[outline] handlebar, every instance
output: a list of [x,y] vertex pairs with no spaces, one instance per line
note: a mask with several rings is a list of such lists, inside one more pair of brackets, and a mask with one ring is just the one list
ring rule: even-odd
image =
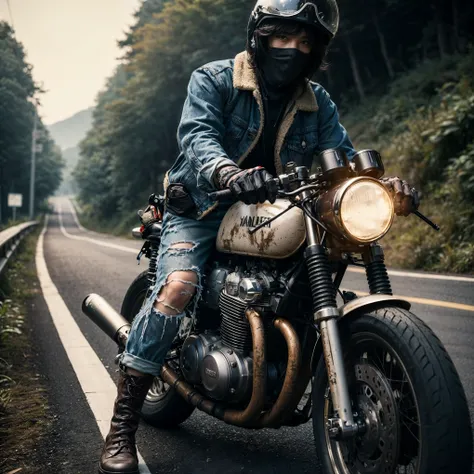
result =
[[219,201],[233,198],[233,195],[230,189],[225,189],[219,191],[213,192],[208,194],[209,198],[216,201]]
[[[292,197],[304,191],[309,190],[314,190],[319,189],[319,185],[315,184],[310,184],[300,187],[293,191],[287,192],[282,190],[278,190],[277,197],[287,198]],[[227,199],[233,199],[234,197],[230,189],[226,189],[214,192],[208,194],[209,198],[216,201],[219,201]]]

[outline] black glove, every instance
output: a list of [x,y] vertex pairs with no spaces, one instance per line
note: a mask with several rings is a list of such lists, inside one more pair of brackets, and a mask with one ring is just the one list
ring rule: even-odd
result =
[[398,215],[407,216],[412,212],[418,209],[420,202],[419,195],[417,191],[414,187],[410,187],[407,182],[397,177],[388,177],[380,180],[383,185],[387,188],[394,198],[394,203],[395,213]]
[[276,200],[278,189],[276,182],[273,178],[263,167],[259,167],[243,170],[237,167],[226,167],[218,171],[218,183],[221,188],[229,188],[237,199],[243,201],[246,205],[253,204],[262,203],[267,200],[273,204]]

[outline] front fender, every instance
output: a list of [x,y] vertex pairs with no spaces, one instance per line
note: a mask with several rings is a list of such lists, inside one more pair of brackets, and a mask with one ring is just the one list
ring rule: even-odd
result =
[[[346,303],[338,308],[339,314],[338,323],[344,318],[353,317],[362,312],[373,311],[373,310],[385,307],[396,307],[408,310],[411,308],[411,304],[407,301],[396,296],[380,294],[375,294],[362,297],[359,297]],[[323,351],[321,338],[319,337],[315,346],[312,359],[312,371],[314,371],[319,360],[322,355]]]
[[338,308],[340,319],[348,316],[349,315],[363,311],[371,310],[386,306],[402,308],[403,309],[410,310],[411,304],[407,301],[395,296],[380,294],[375,294],[354,299],[343,305]]

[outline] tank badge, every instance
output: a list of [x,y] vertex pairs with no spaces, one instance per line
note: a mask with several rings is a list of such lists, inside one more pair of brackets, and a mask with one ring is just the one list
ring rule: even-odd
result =
[[[270,220],[270,217],[262,216],[243,216],[245,217],[241,217],[241,220],[240,227],[245,227],[252,228],[264,223]],[[265,227],[271,228],[271,221],[264,226]]]

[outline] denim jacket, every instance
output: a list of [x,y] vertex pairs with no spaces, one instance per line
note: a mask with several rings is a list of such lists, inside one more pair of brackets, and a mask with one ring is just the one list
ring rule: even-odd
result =
[[[227,164],[238,165],[245,169],[245,159],[256,145],[263,131],[263,103],[255,73],[249,62],[247,52],[237,54],[236,59],[211,62],[194,71],[189,82],[187,98],[184,105],[177,135],[180,154],[165,178],[165,190],[169,183],[182,183],[187,187],[197,207],[197,218],[201,219],[219,204],[208,198],[208,193],[216,190],[213,178],[216,170]],[[311,82],[302,90],[296,91],[286,110],[277,133],[274,152],[275,167],[278,174],[283,173],[284,165],[291,161],[310,168],[314,157],[322,151],[331,148],[342,148],[350,159],[354,153],[352,144],[344,128],[339,122],[338,110],[326,91],[318,84]]]

